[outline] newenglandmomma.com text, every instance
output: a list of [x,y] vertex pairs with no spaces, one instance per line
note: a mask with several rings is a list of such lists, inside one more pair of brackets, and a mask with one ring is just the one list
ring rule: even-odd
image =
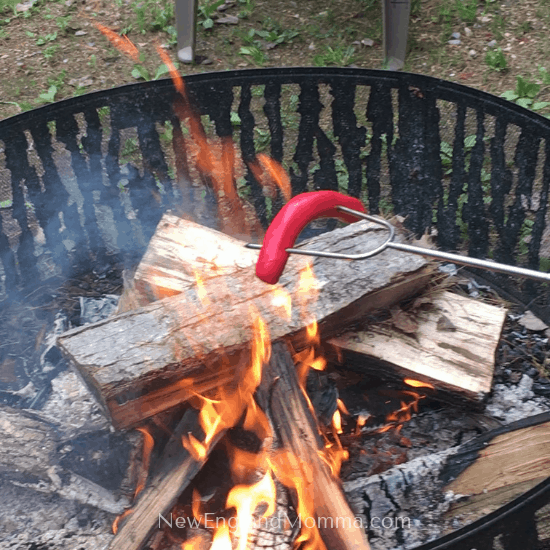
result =
[[[349,528],[353,527],[377,529],[410,529],[410,517],[372,517],[368,521],[360,517],[307,517],[303,518],[299,516],[292,519],[285,514],[281,516],[273,516],[265,518],[254,518],[253,527],[259,529],[293,529],[297,526],[301,527],[312,528],[316,526],[320,528]],[[237,529],[238,519],[233,516],[228,518],[217,516],[212,513],[206,513],[200,518],[179,516],[174,518],[172,513],[168,518],[159,513],[159,528],[165,526],[183,528],[189,527],[194,528],[202,527],[209,528],[217,528],[226,525],[232,530]]]

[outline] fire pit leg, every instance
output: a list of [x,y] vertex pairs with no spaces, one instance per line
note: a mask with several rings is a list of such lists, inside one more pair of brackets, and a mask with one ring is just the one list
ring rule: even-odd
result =
[[177,54],[180,61],[186,63],[193,63],[195,55],[195,36],[196,16],[197,0],[176,0],[176,17],[177,39]]

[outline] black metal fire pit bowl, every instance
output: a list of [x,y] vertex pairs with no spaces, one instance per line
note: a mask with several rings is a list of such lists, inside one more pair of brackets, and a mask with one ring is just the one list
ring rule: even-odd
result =
[[[405,225],[418,236],[431,231],[441,249],[545,271],[550,270],[550,228],[548,211],[550,176],[550,120],[497,97],[467,87],[426,76],[359,69],[285,68],[192,75],[185,79],[191,104],[212,136],[232,137],[244,161],[251,161],[261,150],[284,164],[290,174],[293,195],[317,189],[335,189],[362,199],[371,213],[398,214],[405,218]],[[84,273],[94,273],[99,279],[112,270],[136,264],[164,211],[171,208],[181,212],[193,212],[200,223],[217,227],[215,204],[207,189],[182,177],[174,165],[174,136],[181,128],[172,107],[176,92],[170,79],[124,86],[55,103],[0,122],[0,304],[27,303],[37,299],[52,278],[63,283]],[[503,548],[516,550],[518,533],[523,547],[537,548],[532,514],[549,500],[547,484],[531,490],[532,495],[461,533],[424,545],[422,549],[490,549],[497,534]],[[512,296],[550,323],[550,300],[547,284],[478,272],[506,297]],[[249,171],[239,180],[239,191],[251,202],[265,228],[283,203],[281,197],[268,198]],[[332,220],[318,231],[334,228]]]

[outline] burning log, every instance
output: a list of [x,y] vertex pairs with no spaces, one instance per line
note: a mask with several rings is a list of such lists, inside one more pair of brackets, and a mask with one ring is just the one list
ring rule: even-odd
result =
[[392,311],[392,319],[387,323],[371,323],[366,330],[351,332],[329,340],[328,344],[333,346],[341,353],[348,367],[361,372],[373,372],[384,377],[393,376],[400,380],[410,378],[432,385],[438,390],[437,397],[449,401],[465,400],[480,404],[491,390],[496,352],[506,316],[507,310],[449,292],[440,292],[431,297],[421,298],[422,302],[412,315],[397,308]]
[[[128,503],[128,499],[72,471],[63,465],[62,455],[57,450],[63,444],[70,445],[71,440],[64,442],[56,424],[33,412],[0,406],[0,430],[3,434],[2,445],[0,445],[0,475],[15,485],[29,488],[46,493],[55,493],[62,497],[101,509],[111,513],[120,513]],[[88,451],[93,453],[93,446]]]
[[145,545],[159,521],[159,514],[166,517],[176,500],[189,484],[206,461],[210,450],[214,448],[215,444],[224,434],[226,430],[221,430],[215,437],[203,456],[194,455],[182,446],[182,437],[194,433],[196,437],[203,438],[197,433],[199,424],[199,411],[190,408],[185,414],[173,433],[163,452],[161,461],[153,477],[139,496],[137,502],[129,511],[129,515],[111,543],[110,548],[118,550],[139,550]]
[[[322,442],[319,436],[319,428],[300,387],[294,363],[284,343],[276,343],[273,347],[272,359],[265,365],[261,384],[257,393],[257,398],[260,405],[268,414],[280,443],[289,454],[290,460],[286,467],[292,469],[292,474],[301,484],[301,491],[295,491],[294,504],[299,513],[302,505],[309,515],[301,521],[314,519],[326,548],[333,550],[369,550],[369,544],[362,529],[355,522],[355,518],[346,501],[340,485],[332,474],[327,463],[322,458]],[[298,501],[297,494],[307,501],[309,495],[311,508],[307,511],[307,504]]]
[[[324,339],[333,337],[374,310],[387,307],[417,293],[430,280],[433,270],[423,258],[389,249],[368,261],[352,263],[317,257],[313,262],[303,257],[292,257],[280,285],[267,286],[256,277],[249,252],[236,239],[231,249],[243,256],[244,268],[236,259],[222,260],[225,256],[204,249],[203,243],[211,239],[212,231],[191,222],[181,221],[194,235],[178,246],[183,249],[172,262],[184,276],[173,276],[169,260],[162,268],[171,273],[171,287],[174,293],[179,279],[180,294],[160,300],[141,309],[69,331],[57,339],[60,349],[81,374],[117,428],[125,428],[188,399],[192,390],[201,394],[235,380],[241,353],[246,351],[251,338],[251,308],[267,322],[272,341],[289,336],[295,349],[302,349],[307,343],[306,328],[314,318],[319,322],[320,334]],[[376,225],[360,222],[317,237],[302,245],[310,248],[352,252],[364,251],[379,246],[385,237]],[[311,300],[311,291],[303,286],[299,276],[311,264],[319,299]],[[162,222],[159,228],[161,232],[175,223],[173,219]],[[220,250],[225,252],[229,237],[220,235],[222,244]],[[156,281],[157,271],[149,274],[149,280]],[[197,264],[204,268],[197,274]],[[165,281],[157,287],[167,288]],[[290,309],[291,302],[300,306]]]

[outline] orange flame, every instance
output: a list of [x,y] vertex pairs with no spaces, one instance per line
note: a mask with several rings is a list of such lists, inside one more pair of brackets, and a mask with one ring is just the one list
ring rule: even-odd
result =
[[278,187],[286,201],[290,200],[291,196],[291,186],[289,178],[286,172],[282,166],[274,160],[263,153],[259,153],[254,161],[249,163],[249,167],[255,178],[262,187],[267,190],[270,196],[274,198],[276,194],[276,188]]
[[426,388],[435,389],[433,385],[429,384],[429,383],[416,380],[407,378],[404,378],[404,383],[412,387],[419,388]]
[[126,35],[120,35],[108,28],[94,21],[92,22],[96,27],[113,45],[117,49],[122,53],[130,57],[134,62],[139,63],[139,51]]
[[342,400],[341,399],[337,399],[338,410],[343,414],[347,416],[351,416],[346,406]]
[[194,488],[192,494],[192,512],[195,519],[199,522],[201,526],[205,526],[205,518],[202,512],[202,504],[200,495],[196,488]]
[[229,453],[231,464],[231,472],[234,480],[238,483],[246,483],[253,473],[260,471],[266,472],[267,468],[267,454],[264,452],[256,453],[252,453],[230,445],[229,449]]
[[292,299],[291,295],[287,291],[280,287],[275,287],[272,293],[273,298],[271,304],[276,308],[282,308],[288,321],[292,319]]
[[164,64],[165,64],[169,71],[170,76],[178,93],[186,100],[186,90],[184,81],[172,61],[170,57],[162,47],[158,44],[155,45],[158,54]]
[[201,542],[201,537],[199,536],[195,536],[181,543],[181,549],[184,550],[193,550],[193,549],[197,544]]
[[339,410],[336,410],[332,418],[332,425],[337,434],[341,434],[343,433],[342,426],[341,415]]
[[139,427],[136,429],[143,434],[143,445],[142,468],[142,472],[134,493],[134,500],[141,491],[142,491],[145,486],[148,474],[151,454],[152,450],[154,446],[154,440],[149,430],[145,427]]
[[261,381],[263,363],[269,360],[271,349],[269,335],[266,322],[257,314],[253,319],[253,336],[249,366],[243,375],[237,390],[230,393],[222,388],[219,392],[219,398],[215,400],[200,395],[196,395],[200,405],[199,419],[201,427],[205,435],[204,440],[200,441],[191,433],[182,436],[182,446],[197,460],[203,461],[207,456],[210,445],[216,436],[223,430],[234,425],[247,406],[252,406],[254,392]]
[[269,473],[262,477],[262,479],[252,486],[239,485],[232,488],[228,495],[226,505],[228,508],[235,507],[237,515],[237,524],[236,535],[239,541],[238,546],[238,550],[246,550],[249,533],[252,527],[253,515],[257,507],[262,503],[268,504],[262,516],[264,518],[270,516],[275,512],[275,499],[276,491],[274,481]]
[[116,517],[112,525],[112,530],[114,535],[115,534],[116,535],[118,531],[119,525],[122,520],[133,512],[133,509],[129,508],[130,509],[126,509],[123,513]]
[[355,435],[360,435],[362,427],[366,424],[366,422],[370,416],[371,415],[359,414],[357,418],[357,422],[355,430]]
[[296,548],[303,544],[302,548],[309,550],[327,550],[321,538],[318,527],[317,520],[312,527],[307,518],[316,518],[314,502],[313,484],[314,484],[313,474],[309,465],[301,460],[291,452],[284,450],[273,453],[268,459],[270,465],[277,479],[284,485],[295,490],[297,494],[298,505],[296,510],[299,518],[303,520],[301,533],[294,543]]
[[207,294],[204,283],[203,279],[200,274],[197,270],[193,270],[195,279],[197,293],[200,301],[203,306],[207,307],[211,304]]
[[228,550],[232,548],[232,545],[228,526],[225,524],[220,525],[214,533],[213,540],[210,550]]

